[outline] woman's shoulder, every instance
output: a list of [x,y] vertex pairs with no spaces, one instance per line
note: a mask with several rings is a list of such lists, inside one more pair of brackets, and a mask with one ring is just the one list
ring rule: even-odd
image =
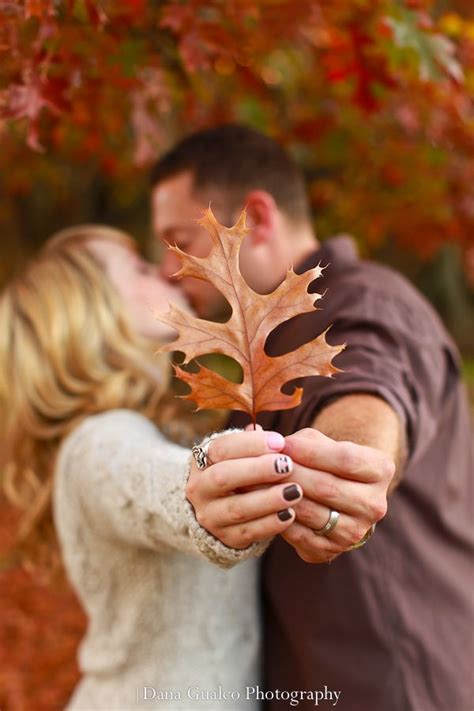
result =
[[106,431],[119,432],[124,430],[128,431],[131,429],[145,431],[155,434],[159,434],[159,431],[154,423],[144,415],[138,412],[128,409],[113,409],[89,416],[83,419],[79,425],[70,433],[69,437],[78,436],[90,431]]
[[66,436],[61,445],[58,456],[57,469],[61,470],[72,455],[75,460],[83,460],[95,455],[102,457],[107,456],[107,451],[115,451],[129,447],[138,447],[140,442],[161,440],[163,436],[152,421],[140,413],[126,409],[115,409],[86,417]]
[[69,434],[67,439],[79,438],[97,432],[99,437],[108,433],[119,438],[122,433],[134,432],[138,431],[152,435],[157,436],[161,434],[156,426],[151,420],[141,413],[127,409],[114,409],[89,416],[83,419],[79,425]]

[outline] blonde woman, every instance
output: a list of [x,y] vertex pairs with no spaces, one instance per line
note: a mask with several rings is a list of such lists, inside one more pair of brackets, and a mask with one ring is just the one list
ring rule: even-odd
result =
[[[66,571],[88,615],[88,631],[80,647],[79,662],[83,677],[66,708],[76,711],[125,711],[141,703],[162,709],[253,709],[257,703],[251,690],[259,683],[259,625],[255,559],[250,559],[228,571],[209,564],[207,558],[225,567],[259,554],[264,543],[236,550],[225,547],[199,526],[184,493],[186,477],[194,463],[189,450],[167,440],[159,430],[161,420],[170,418],[169,407],[163,407],[169,365],[152,354],[158,341],[172,334],[152,316],[150,306],[164,311],[169,300],[183,301],[178,291],[159,280],[154,267],[140,259],[130,237],[106,227],[90,226],[67,230],[51,239],[35,260],[5,288],[0,300],[0,391],[3,488],[9,499],[25,512],[20,533],[22,554],[45,564],[52,559],[56,530]],[[265,470],[268,481],[284,479],[274,462],[283,446],[282,436],[260,432],[236,432],[211,441],[208,452],[211,466],[249,472],[249,484],[254,470],[260,481]],[[283,496],[287,483],[273,486],[260,539],[282,531],[295,519]],[[263,491],[244,494],[262,499]]]

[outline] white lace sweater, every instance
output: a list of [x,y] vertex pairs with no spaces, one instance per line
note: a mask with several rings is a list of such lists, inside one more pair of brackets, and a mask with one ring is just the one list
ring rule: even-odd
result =
[[88,616],[88,629],[79,649],[79,663],[83,676],[68,705],[68,711],[130,711],[140,705],[153,709],[254,711],[259,706],[247,689],[258,684],[260,642],[256,559],[248,560],[235,567],[231,566],[264,550],[257,544],[242,552],[227,548],[200,527],[184,494],[190,451],[167,441],[149,420],[129,410],[115,410],[88,418],[65,439],[57,461],[53,505],[55,521],[68,574]]

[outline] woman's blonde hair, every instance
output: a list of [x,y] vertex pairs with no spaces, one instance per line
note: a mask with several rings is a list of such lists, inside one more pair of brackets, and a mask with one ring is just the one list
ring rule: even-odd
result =
[[54,537],[51,509],[51,499],[55,459],[61,441],[84,417],[115,408],[130,408],[156,420],[158,402],[167,385],[168,362],[155,356],[150,345],[135,334],[126,320],[121,299],[107,277],[105,270],[86,246],[92,240],[105,240],[135,249],[133,240],[123,232],[103,226],[87,225],[68,229],[54,235],[22,274],[11,280],[0,296],[0,453],[2,488],[8,500],[22,510],[18,549],[23,559],[50,562]]

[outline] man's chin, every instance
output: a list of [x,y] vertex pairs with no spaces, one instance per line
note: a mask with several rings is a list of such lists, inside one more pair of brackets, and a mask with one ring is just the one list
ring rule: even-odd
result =
[[197,315],[202,319],[214,321],[227,321],[231,314],[231,310],[227,301],[218,299],[218,300],[211,302],[201,302],[195,301],[191,304]]

